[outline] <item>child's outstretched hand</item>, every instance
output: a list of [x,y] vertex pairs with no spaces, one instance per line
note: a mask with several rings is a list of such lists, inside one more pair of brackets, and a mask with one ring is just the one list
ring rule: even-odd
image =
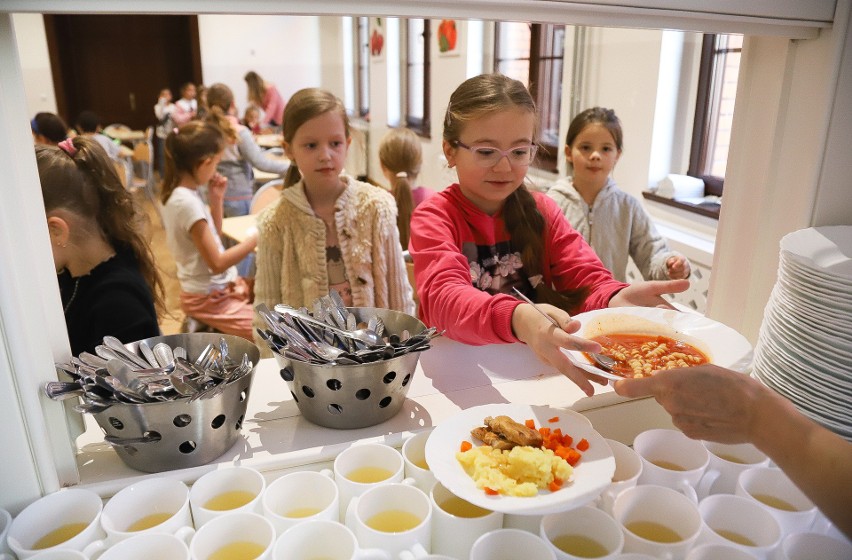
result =
[[681,256],[674,256],[667,259],[666,264],[668,277],[673,280],[689,278],[691,270],[690,265],[687,259]]
[[600,352],[601,348],[598,343],[571,335],[580,328],[580,322],[571,318],[568,312],[547,304],[540,304],[536,306],[557,321],[561,328],[557,328],[528,303],[516,306],[512,316],[512,328],[518,339],[527,344],[541,361],[555,368],[575,383],[588,396],[594,395],[594,389],[589,380],[591,379],[602,384],[607,384],[606,380],[594,376],[576,367],[562,351],[561,348],[589,352]]
[[689,281],[685,279],[678,280],[658,281],[644,281],[627,286],[610,299],[609,307],[635,306],[646,307],[658,307],[674,309],[661,295],[666,294],[671,294],[683,292],[689,288]]

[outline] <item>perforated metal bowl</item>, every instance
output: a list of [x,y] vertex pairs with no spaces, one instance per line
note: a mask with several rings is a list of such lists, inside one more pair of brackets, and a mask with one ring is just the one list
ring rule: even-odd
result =
[[[280,375],[285,381],[302,415],[308,420],[321,426],[340,429],[352,429],[375,425],[391,418],[401,409],[410,386],[419,358],[419,352],[411,352],[392,359],[357,365],[319,365],[288,359],[274,352],[280,368]],[[381,318],[385,325],[385,335],[395,334],[399,335],[406,329],[412,336],[426,329],[425,325],[415,317],[398,311],[376,308],[349,308],[359,321],[365,321],[374,316]]]
[[[228,384],[222,392],[208,399],[200,399],[190,402],[188,398],[170,401],[135,404],[119,403],[93,416],[106,434],[120,438],[130,438],[156,434],[162,438],[155,442],[115,446],[116,453],[129,467],[146,472],[155,472],[203,465],[217,458],[230,449],[239,437],[247,406],[253,375],[261,353],[255,344],[241,337],[211,333],[190,333],[149,338],[145,340],[151,348],[162,341],[174,348],[180,346],[186,349],[188,359],[193,362],[208,344],[218,345],[219,339],[224,337],[228,345],[230,355],[238,359],[246,353],[254,365],[251,372]],[[126,345],[130,350],[137,351],[140,340]]]

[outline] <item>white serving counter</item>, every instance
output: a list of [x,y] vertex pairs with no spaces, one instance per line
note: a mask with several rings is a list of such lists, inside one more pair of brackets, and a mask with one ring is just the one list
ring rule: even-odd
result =
[[261,360],[254,375],[241,437],[231,449],[214,462],[207,465],[152,475],[128,468],[109,445],[103,442],[103,433],[91,416],[86,417],[87,431],[78,438],[78,465],[82,484],[106,498],[137,479],[153,476],[173,476],[190,484],[203,474],[224,464],[241,464],[260,469],[271,479],[292,468],[319,468],[326,465],[343,449],[356,441],[379,441],[397,447],[414,432],[434,426],[463,409],[490,403],[520,403],[570,408],[586,415],[604,437],[631,443],[636,434],[652,427],[671,427],[670,416],[652,399],[627,400],[615,394],[610,386],[597,386],[594,397],[587,397],[567,378],[541,363],[524,344],[470,346],[439,337],[431,349],[422,353],[406,401],[398,414],[386,422],[370,427],[352,430],[336,430],[312,424],[301,416],[274,359]]

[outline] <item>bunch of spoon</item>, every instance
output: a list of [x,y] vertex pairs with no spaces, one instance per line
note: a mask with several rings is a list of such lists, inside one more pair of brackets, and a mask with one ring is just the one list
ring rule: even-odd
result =
[[238,361],[229,356],[227,341],[221,337],[218,345],[209,344],[193,362],[189,360],[185,349],[178,346],[174,348],[163,342],[156,344],[152,349],[144,340],[138,344],[141,356],[129,350],[115,337],[107,336],[95,350],[95,355],[85,351],[76,358],[72,357],[69,363],[57,362],[55,366],[69,375],[73,381],[51,381],[42,386],[44,393],[54,401],[80,396],[82,402],[74,407],[79,412],[98,413],[118,403],[138,404],[186,399],[190,401],[211,398],[225,390],[226,385],[251,372],[253,365],[245,353]]
[[274,352],[287,358],[314,364],[354,365],[392,359],[410,352],[418,352],[430,348],[430,340],[442,334],[432,327],[413,335],[407,331],[397,334],[387,334],[382,320],[378,317],[372,317],[365,323],[360,324],[339,298],[336,292],[332,291],[332,295],[321,298],[314,302],[314,314],[304,307],[298,309],[282,304],[276,305],[273,311],[263,304],[257,306],[256,310],[269,326],[268,330],[257,329],[258,333]]

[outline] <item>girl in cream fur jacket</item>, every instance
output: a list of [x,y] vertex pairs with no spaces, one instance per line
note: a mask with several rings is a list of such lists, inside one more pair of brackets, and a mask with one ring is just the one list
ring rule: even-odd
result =
[[[283,303],[296,307],[309,305],[335,287],[349,306],[387,308],[414,314],[415,306],[397,231],[397,211],[394,198],[382,189],[341,174],[349,143],[349,127],[342,105],[336,97],[322,90],[311,88],[296,93],[287,105],[284,116],[284,149],[292,162],[280,198],[263,211],[258,219],[257,270],[255,284],[255,303],[270,306]],[[265,328],[262,320],[255,317],[256,327]],[[259,345],[268,356],[267,345],[259,341]]]

